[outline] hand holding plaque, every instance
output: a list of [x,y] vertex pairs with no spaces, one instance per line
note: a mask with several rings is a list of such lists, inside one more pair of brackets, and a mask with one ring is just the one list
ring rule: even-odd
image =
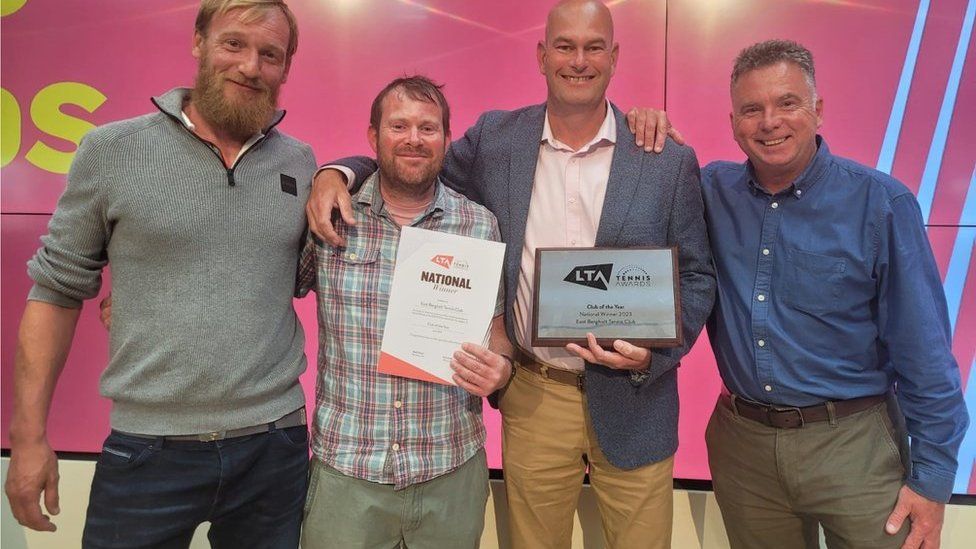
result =
[[617,338],[641,347],[673,347],[681,345],[680,301],[676,248],[538,248],[536,252],[532,345],[538,347],[562,346],[572,343],[587,347],[587,333],[593,333],[599,345],[610,347]]

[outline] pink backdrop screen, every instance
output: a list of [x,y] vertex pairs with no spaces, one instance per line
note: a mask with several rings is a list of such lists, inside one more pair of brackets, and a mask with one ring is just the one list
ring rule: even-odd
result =
[[[728,77],[733,57],[743,46],[769,38],[791,37],[807,45],[817,57],[819,90],[825,101],[825,134],[834,152],[890,172],[918,192],[947,291],[954,331],[953,350],[961,368],[971,416],[976,416],[976,392],[968,384],[976,349],[976,269],[971,269],[976,220],[976,190],[973,182],[976,108],[972,0],[827,2],[814,0],[617,0],[610,2],[621,57],[608,94],[624,110],[635,105],[665,107],[703,162],[743,158],[729,131]],[[185,0],[19,0],[4,3],[2,18],[2,187],[2,403],[3,447],[7,448],[16,330],[30,284],[25,267],[64,187],[64,176],[80,137],[93,126],[151,111],[150,96],[192,81],[196,67],[190,51],[196,2]],[[352,0],[320,1],[291,0],[300,24],[300,46],[280,102],[290,112],[280,128],[312,144],[319,160],[369,152],[365,137],[370,101],[383,84],[402,74],[421,72],[445,84],[458,136],[485,110],[514,108],[545,101],[545,84],[535,62],[535,46],[542,33],[549,1]],[[87,304],[52,406],[49,435],[57,451],[97,452],[108,429],[109,402],[98,396],[98,377],[106,362],[107,339],[94,302]],[[704,426],[721,385],[706,337],[702,337],[679,369],[681,415],[676,477],[709,479],[703,439]],[[961,453],[956,493],[976,493],[973,471],[976,437],[971,431]],[[308,336],[307,356],[316,357],[315,303],[308,299],[296,303]],[[500,467],[500,416],[486,408],[490,466]],[[310,402],[313,398],[313,367],[302,377]]]

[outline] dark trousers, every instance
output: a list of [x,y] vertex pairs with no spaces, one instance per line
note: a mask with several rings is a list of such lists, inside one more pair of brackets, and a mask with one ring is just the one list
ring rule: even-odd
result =
[[137,437],[113,431],[106,440],[96,466],[82,544],[84,548],[187,548],[198,524],[209,520],[211,525],[208,537],[213,548],[298,548],[302,515],[306,493],[308,466],[308,433],[305,425],[211,442],[182,441]]
[[781,429],[767,426],[741,416],[720,399],[705,431],[714,489],[732,549],[818,548],[818,526],[823,526],[827,547],[834,549],[901,548],[910,526],[907,520],[898,534],[889,536],[884,530],[887,517],[893,509],[905,477],[902,455],[907,455],[907,437],[900,421],[892,421],[885,403],[834,421],[815,422],[793,429]]

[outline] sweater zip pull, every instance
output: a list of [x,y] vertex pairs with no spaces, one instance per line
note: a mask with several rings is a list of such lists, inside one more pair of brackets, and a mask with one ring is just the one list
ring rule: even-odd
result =
[[236,185],[234,177],[233,168],[226,168],[227,177],[228,183],[229,186],[233,187]]

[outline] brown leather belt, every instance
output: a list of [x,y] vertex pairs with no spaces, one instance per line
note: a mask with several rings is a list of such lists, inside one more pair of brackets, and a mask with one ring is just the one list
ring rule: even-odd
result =
[[515,358],[518,368],[531,371],[542,376],[544,378],[563,384],[573,386],[583,392],[585,385],[585,373],[551,367],[545,364],[541,363],[533,357],[520,349],[515,349]]
[[768,405],[751,401],[723,392],[720,397],[721,402],[740,416],[771,427],[785,429],[798,428],[807,423],[828,421],[832,417],[836,420],[868,409],[885,401],[886,395],[876,395],[846,400],[826,402],[822,404],[805,407],[797,407]]
[[283,429],[307,424],[305,408],[300,408],[273,422],[229,430],[186,435],[165,435],[161,436],[131,433],[119,431],[124,434],[141,438],[161,439],[168,441],[186,441],[209,442],[264,433],[273,429]]

